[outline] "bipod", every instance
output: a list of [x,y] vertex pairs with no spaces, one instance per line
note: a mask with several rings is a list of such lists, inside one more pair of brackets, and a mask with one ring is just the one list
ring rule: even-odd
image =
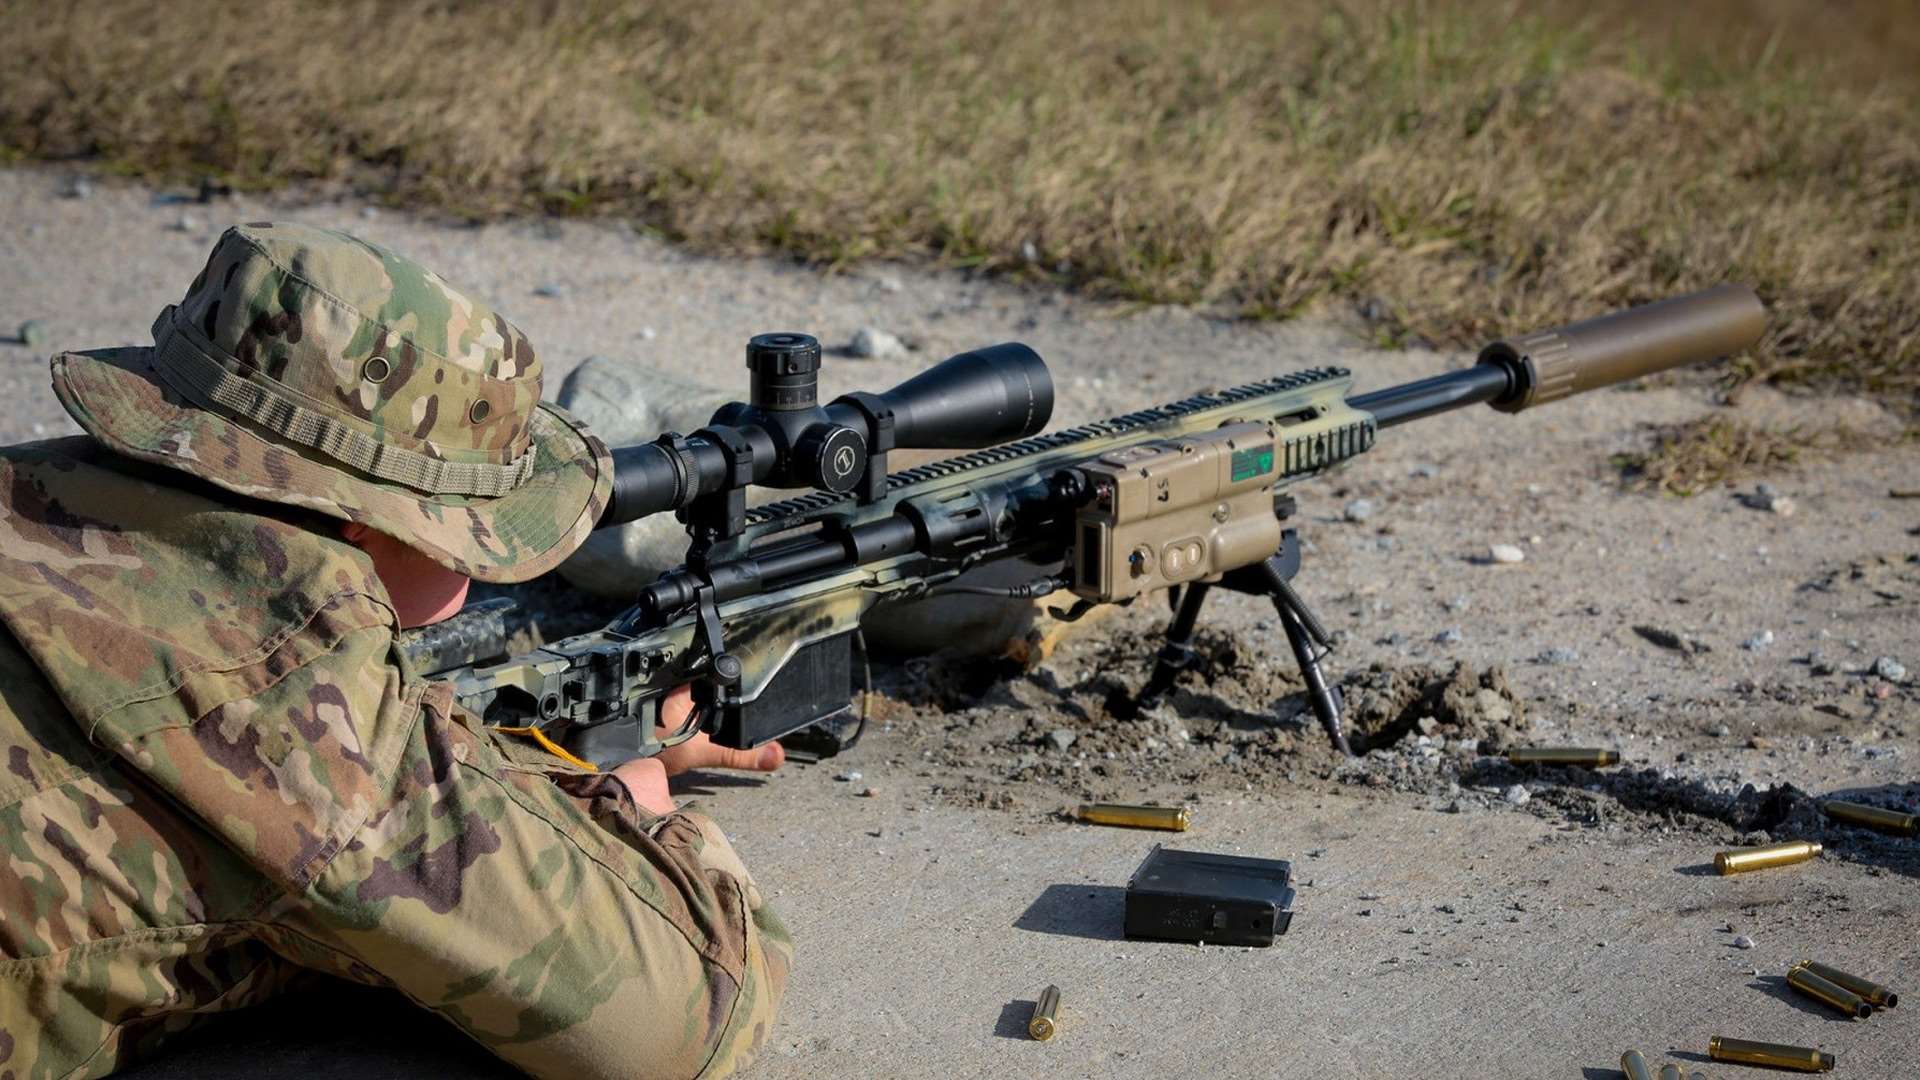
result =
[[[1270,598],[1307,686],[1308,703],[1334,746],[1344,755],[1353,755],[1343,729],[1341,696],[1326,680],[1319,663],[1332,648],[1331,636],[1289,583],[1301,565],[1297,534],[1291,529],[1284,531],[1281,548],[1265,561],[1225,574],[1217,585],[1238,592]],[[1175,612],[1152,673],[1138,700],[1143,707],[1150,705],[1171,688],[1179,675],[1193,664],[1192,638],[1202,607],[1212,585],[1198,581],[1184,586],[1175,600]]]

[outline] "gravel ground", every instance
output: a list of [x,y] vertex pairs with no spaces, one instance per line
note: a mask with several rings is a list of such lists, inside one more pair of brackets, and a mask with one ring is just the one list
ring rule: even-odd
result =
[[[1913,933],[1920,844],[1824,827],[1806,797],[1841,793],[1920,809],[1920,501],[1889,494],[1920,486],[1920,447],[1887,438],[1901,426],[1870,401],[1745,394],[1731,417],[1783,428],[1849,425],[1860,447],[1767,477],[1795,512],[1768,512],[1748,487],[1679,500],[1622,492],[1608,456],[1645,445],[1646,427],[1720,410],[1710,386],[1689,383],[1597,393],[1511,419],[1479,409],[1388,432],[1368,457],[1299,493],[1307,555],[1300,591],[1341,638],[1328,668],[1343,683],[1367,752],[1354,762],[1332,756],[1294,695],[1299,685],[1268,607],[1231,595],[1210,602],[1199,667],[1162,706],[1132,709],[1166,612],[1147,602],[1092,623],[1033,670],[926,660],[883,670],[871,736],[844,760],[761,783],[708,784],[708,795],[799,933],[802,965],[763,1075],[1155,1075],[1205,1062],[1213,1075],[1462,1075],[1473,1060],[1509,1072],[1607,1075],[1621,1048],[1702,1047],[1716,1015],[1748,1025],[1721,1033],[1842,1045],[1846,1075],[1891,1076],[1920,1056],[1920,1035],[1895,1013],[1858,1025],[1832,1025],[1775,985],[1789,944],[1897,981],[1920,969]],[[1363,391],[1460,363],[1460,356],[1362,350],[1338,323],[1238,324],[1183,310],[1120,308],[905,266],[830,275],[785,264],[698,259],[615,227],[545,222],[457,227],[335,199],[189,201],[104,181],[76,200],[58,170],[0,170],[0,331],[36,319],[44,344],[0,343],[0,440],[15,441],[73,431],[45,384],[50,350],[144,342],[151,317],[186,286],[222,223],[274,217],[346,228],[409,253],[494,302],[528,330],[558,378],[588,354],[629,357],[744,392],[740,347],[751,333],[792,327],[844,345],[869,326],[900,338],[905,356],[829,359],[822,389],[882,388],[952,351],[1023,339],[1050,360],[1059,386],[1058,425],[1312,364],[1346,364]],[[1183,840],[1297,859],[1303,917],[1280,949],[1254,955],[1104,941],[1104,915],[1063,933],[1017,915],[1059,885],[1098,884],[1089,912],[1109,903],[1148,840],[1062,822],[1059,808],[1086,797],[1187,801],[1217,824]],[[1042,1051],[997,1036],[1001,1009],[1078,964],[1083,1026]],[[1698,876],[1715,845],[1791,834],[1829,844],[1818,864],[1740,880]],[[1514,743],[1611,746],[1626,760],[1603,773],[1512,769],[1491,754]],[[937,959],[947,979],[901,979],[896,954]],[[1318,892],[1337,879],[1386,896],[1364,917],[1367,900]],[[1433,914],[1469,891],[1473,923]],[[1153,957],[1148,976],[1101,956]],[[1522,562],[1495,561],[1492,545],[1517,547]],[[1744,933],[1767,952],[1726,951]]]

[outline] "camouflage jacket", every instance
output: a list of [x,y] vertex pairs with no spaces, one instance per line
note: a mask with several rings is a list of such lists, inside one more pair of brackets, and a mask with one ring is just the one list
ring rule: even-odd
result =
[[113,456],[85,437],[0,449],[0,791],[0,1078],[105,1075],[206,1014],[255,1003],[311,969],[396,989],[452,1021],[514,1065],[537,1076],[717,1076],[742,1065],[767,1036],[791,955],[786,934],[717,828],[697,813],[653,818],[612,777],[574,772],[481,727],[431,684],[397,666],[394,615],[365,555],[284,508],[255,504]]

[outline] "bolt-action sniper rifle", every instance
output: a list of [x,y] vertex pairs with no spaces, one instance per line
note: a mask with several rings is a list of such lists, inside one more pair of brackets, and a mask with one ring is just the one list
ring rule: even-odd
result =
[[[599,766],[652,754],[705,728],[719,745],[744,748],[798,733],[853,735],[856,647],[862,616],[872,608],[960,590],[1021,599],[1072,593],[1061,619],[1165,589],[1174,595],[1174,616],[1143,695],[1164,694],[1190,660],[1189,644],[1207,594],[1217,587],[1270,597],[1306,682],[1309,704],[1335,745],[1347,752],[1338,697],[1319,669],[1331,637],[1291,585],[1301,560],[1287,488],[1370,449],[1379,430],[1483,401],[1509,413],[1682,364],[1724,356],[1754,344],[1764,329],[1764,309],[1749,288],[1727,286],[1487,346],[1472,367],[1349,398],[1350,372],[1317,367],[1042,436],[1054,398],[1046,365],[1025,345],[1005,344],[953,357],[884,394],[856,393],[818,404],[819,343],[804,334],[763,334],[749,342],[750,402],[723,406],[705,429],[615,451],[616,483],[602,528],[672,509],[685,521],[692,541],[686,563],[637,588],[637,603],[605,627],[502,661],[505,623],[497,600],[410,635],[403,646],[414,669],[451,681],[459,701],[493,725],[521,727]],[[1038,567],[1034,580],[1008,589],[954,583],[967,570],[1010,558]],[[678,731],[657,734],[661,698],[691,681],[698,707]],[[887,458],[895,449],[974,449],[973,453],[888,475]],[[747,485],[815,489],[783,502],[747,509]]]

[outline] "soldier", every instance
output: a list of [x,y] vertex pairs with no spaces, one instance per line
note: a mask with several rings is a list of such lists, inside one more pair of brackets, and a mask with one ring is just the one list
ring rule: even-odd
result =
[[0,1076],[102,1076],[206,1015],[255,1003],[315,971],[400,990],[528,1073],[543,1076],[716,1076],[738,1068],[766,1038],[791,961],[788,936],[717,827],[667,799],[668,773],[708,765],[777,768],[778,748],[749,757],[699,743],[601,775],[557,759],[536,744],[489,730],[399,661],[394,635],[456,612],[471,580],[521,582],[556,566],[593,528],[611,489],[606,446],[541,397],[541,364],[521,332],[420,265],[338,232],[258,223],[226,231],[183,301],[160,313],[153,346],[63,354],[52,361],[54,390],[88,435],[0,449],[0,985]]

